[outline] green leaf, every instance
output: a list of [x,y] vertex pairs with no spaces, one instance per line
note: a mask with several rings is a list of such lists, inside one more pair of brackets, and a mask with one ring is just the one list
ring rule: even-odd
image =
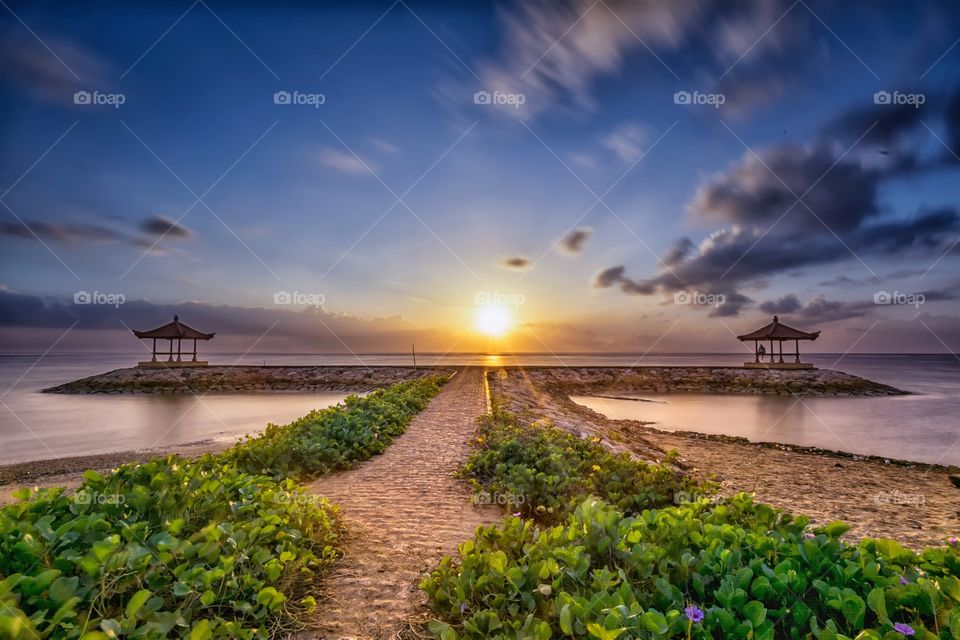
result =
[[821,532],[831,537],[838,538],[851,529],[851,526],[841,521],[833,521],[815,530],[819,533]]
[[133,595],[127,605],[125,610],[127,618],[134,618],[152,594],[151,590],[143,589]]
[[608,630],[596,623],[589,623],[587,626],[587,630],[590,635],[601,640],[616,640],[622,633],[626,629],[616,629]]
[[194,624],[189,635],[189,640],[209,640],[212,636],[212,632],[210,629],[210,623],[208,619],[203,619]]
[[564,605],[561,609],[559,617],[559,624],[562,632],[568,635],[573,635],[571,609],[570,603]]
[[207,590],[200,596],[200,601],[204,606],[208,606],[214,602],[216,598],[216,594],[211,590]]
[[755,600],[747,603],[743,608],[743,612],[754,628],[759,627],[766,618],[766,607],[760,602]]
[[889,620],[886,607],[885,592],[882,587],[876,587],[868,593],[867,600],[867,604],[871,610],[875,613],[880,621],[885,624],[889,623]]
[[863,626],[866,609],[866,605],[863,599],[856,595],[851,594],[844,597],[841,603],[841,611],[848,624],[856,628],[860,628]]

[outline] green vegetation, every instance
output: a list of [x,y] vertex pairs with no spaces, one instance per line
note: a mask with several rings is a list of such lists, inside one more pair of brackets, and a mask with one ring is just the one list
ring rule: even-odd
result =
[[396,436],[402,434],[412,418],[439,392],[444,379],[440,377],[430,377],[397,384],[374,392],[364,397],[350,396],[341,405],[311,412],[285,426],[269,425],[264,432],[235,447],[226,454],[233,462],[246,471],[281,477],[314,476],[345,468],[383,452]]
[[[500,413],[481,427],[477,450],[463,471],[483,490],[524,497],[511,506],[535,519],[507,518],[501,525],[478,529],[475,538],[460,545],[458,560],[448,557],[420,584],[438,618],[428,627],[441,640],[495,638],[692,638],[868,640],[960,638],[960,558],[955,537],[946,546],[917,554],[892,541],[866,539],[855,545],[839,539],[849,528],[840,522],[812,529],[806,517],[795,517],[741,494],[726,500],[697,499],[697,487],[663,467],[644,465],[605,452],[596,442],[585,441],[545,425],[518,426],[512,417]],[[668,506],[672,496],[693,496]]]
[[336,509],[285,476],[316,475],[380,453],[440,388],[441,381],[435,378],[396,385],[361,398],[351,396],[341,406],[314,412],[284,427],[271,426],[263,437],[252,438],[223,454],[188,460],[173,456],[121,467],[105,477],[91,471],[73,496],[59,489],[17,492],[19,502],[0,509],[0,638],[81,638],[89,640],[120,638],[266,638],[282,636],[298,626],[315,605],[311,594],[323,569],[338,556]]
[[712,486],[701,486],[689,478],[679,474],[670,466],[672,455],[662,464],[647,464],[633,460],[628,454],[613,455],[595,439],[586,440],[547,424],[522,425],[510,414],[497,412],[484,419],[478,432],[477,447],[462,470],[462,475],[471,480],[477,490],[496,497],[511,510],[544,521],[556,521],[566,515],[585,494],[599,496],[626,512],[635,513],[650,508],[672,504],[677,496],[713,490]]

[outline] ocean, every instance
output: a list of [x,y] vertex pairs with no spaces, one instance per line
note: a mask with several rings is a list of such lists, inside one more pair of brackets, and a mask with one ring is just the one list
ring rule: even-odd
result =
[[[960,465],[960,360],[954,355],[803,354],[820,368],[833,368],[910,391],[911,396],[876,398],[805,398],[801,403],[790,397],[689,394],[646,394],[641,397],[654,402],[577,397],[578,401],[613,418],[632,418],[654,421],[657,428],[724,434],[924,462]],[[268,422],[283,424],[313,409],[337,404],[344,394],[263,392],[242,394],[176,395],[68,395],[40,394],[42,388],[118,368],[132,366],[140,353],[103,355],[0,355],[0,464],[177,444],[205,440],[232,440],[263,429]],[[448,354],[417,354],[417,364],[539,366],[742,365],[744,354]],[[285,354],[206,354],[212,364],[411,365],[410,354],[327,355]]]

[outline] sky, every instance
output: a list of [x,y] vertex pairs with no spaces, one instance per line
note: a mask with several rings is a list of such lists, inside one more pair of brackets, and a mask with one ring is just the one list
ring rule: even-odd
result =
[[310,352],[459,351],[610,352],[739,351],[736,337],[766,324],[774,314],[793,327],[824,332],[814,349],[827,352],[957,352],[960,348],[958,172],[960,165],[960,7],[954,2],[763,0],[744,1],[392,2],[3,2],[0,19],[0,351],[136,350],[130,329],[150,329],[173,316],[203,331],[216,331],[218,349]]

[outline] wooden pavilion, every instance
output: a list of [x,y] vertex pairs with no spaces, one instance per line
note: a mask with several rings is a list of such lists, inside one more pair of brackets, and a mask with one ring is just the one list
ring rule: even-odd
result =
[[[215,332],[205,333],[199,331],[180,322],[176,314],[172,322],[151,330],[145,331],[133,330],[134,335],[140,339],[152,339],[152,360],[137,363],[140,368],[185,367],[207,366],[209,362],[197,360],[197,341],[202,340],[206,341],[214,338]],[[192,359],[184,361],[181,356],[190,355],[190,351],[182,355],[181,344],[184,339],[193,341]],[[167,352],[157,352],[157,340],[168,340],[168,348]],[[174,359],[173,341],[177,341],[176,359]],[[158,360],[157,355],[168,355],[167,360]]]
[[[811,364],[801,362],[799,354],[799,340],[806,340],[815,341],[819,336],[821,331],[805,332],[780,323],[778,316],[774,316],[773,321],[769,324],[748,334],[736,336],[741,342],[754,341],[755,345],[755,361],[743,363],[746,368],[793,369],[811,369],[815,367]],[[783,345],[784,341],[795,341],[795,362],[785,362],[783,355]],[[769,341],[769,353],[761,343]],[[774,343],[779,345],[779,355],[775,352]]]

